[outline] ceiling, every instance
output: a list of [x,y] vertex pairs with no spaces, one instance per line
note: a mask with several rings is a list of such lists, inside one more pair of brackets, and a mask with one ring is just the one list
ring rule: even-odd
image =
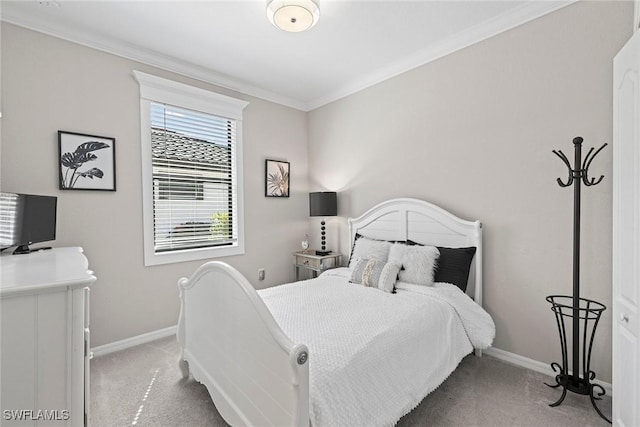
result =
[[287,33],[272,26],[266,16],[267,0],[203,1],[71,1],[1,0],[0,11],[2,20],[238,91],[306,111],[316,108],[548,13],[575,1],[512,1],[508,0],[488,1],[475,0],[467,1],[409,1],[319,0],[320,20],[309,32]]

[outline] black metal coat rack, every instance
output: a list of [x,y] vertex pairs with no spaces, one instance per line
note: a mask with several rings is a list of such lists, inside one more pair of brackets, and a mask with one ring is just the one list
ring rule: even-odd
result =
[[[600,416],[607,421],[611,422],[598,408],[595,401],[600,399],[606,392],[600,385],[591,382],[595,377],[595,372],[590,370],[591,353],[597,325],[601,315],[606,307],[600,303],[592,300],[580,297],[580,213],[581,183],[588,187],[599,184],[603,180],[604,174],[597,179],[589,177],[588,171],[593,159],[607,146],[606,142],[597,150],[590,148],[583,162],[582,157],[582,146],[583,138],[577,137],[573,139],[574,149],[574,167],[572,167],[566,155],[560,150],[553,150],[554,154],[558,156],[568,168],[569,176],[565,183],[558,177],[557,182],[562,187],[574,186],[573,264],[573,296],[552,295],[545,298],[552,304],[552,310],[555,314],[560,337],[562,356],[562,365],[555,362],[551,364],[552,369],[557,372],[555,385],[546,384],[554,388],[562,386],[564,391],[558,401],[554,402],[549,406],[559,406],[566,396],[567,390],[584,395],[589,395],[592,405]],[[565,319],[572,319],[572,374],[568,373],[567,327],[565,327]],[[594,395],[594,388],[598,389],[597,396]],[[582,336],[582,347],[579,341]]]

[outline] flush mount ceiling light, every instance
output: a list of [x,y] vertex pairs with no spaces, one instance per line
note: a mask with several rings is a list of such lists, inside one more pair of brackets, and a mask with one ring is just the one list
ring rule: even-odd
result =
[[319,9],[316,3],[311,0],[270,0],[267,7],[267,15],[270,22],[275,26],[285,31],[292,32],[299,32],[304,31],[314,26],[319,19]]

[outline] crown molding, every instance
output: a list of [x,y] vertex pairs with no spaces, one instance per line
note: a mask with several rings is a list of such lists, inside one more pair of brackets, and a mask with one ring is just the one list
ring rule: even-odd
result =
[[579,0],[568,0],[564,1],[540,1],[527,4],[470,28],[431,46],[402,61],[394,63],[349,83],[328,94],[309,103],[309,110],[315,109],[353,94],[372,86],[448,55],[526,23],[574,3]]
[[85,31],[60,27],[31,17],[26,14],[8,10],[3,7],[1,21],[5,22],[101,51],[168,71],[227,89],[273,102],[300,110],[307,111],[307,104],[297,99],[290,98],[252,85],[244,81],[204,67],[168,56],[152,50],[142,48],[129,43],[114,40]]
[[3,8],[1,20],[19,26],[78,44],[128,59],[146,64],[187,77],[303,111],[310,111],[350,95],[484,40],[574,3],[579,0],[564,0],[562,1],[537,1],[529,3],[473,27],[441,42],[433,45],[404,60],[389,65],[348,83],[322,97],[307,101],[284,96],[253,85],[247,82],[222,73],[127,43],[99,36],[88,31],[81,31],[76,29],[62,28],[21,13]]

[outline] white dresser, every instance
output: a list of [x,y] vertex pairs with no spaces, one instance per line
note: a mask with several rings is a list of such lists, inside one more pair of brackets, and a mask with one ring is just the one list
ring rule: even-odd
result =
[[0,259],[0,385],[1,426],[40,426],[44,425],[67,426],[81,426],[86,424],[86,413],[88,409],[89,349],[89,286],[97,279],[88,268],[88,261],[80,247],[51,249],[24,255],[1,254]]

